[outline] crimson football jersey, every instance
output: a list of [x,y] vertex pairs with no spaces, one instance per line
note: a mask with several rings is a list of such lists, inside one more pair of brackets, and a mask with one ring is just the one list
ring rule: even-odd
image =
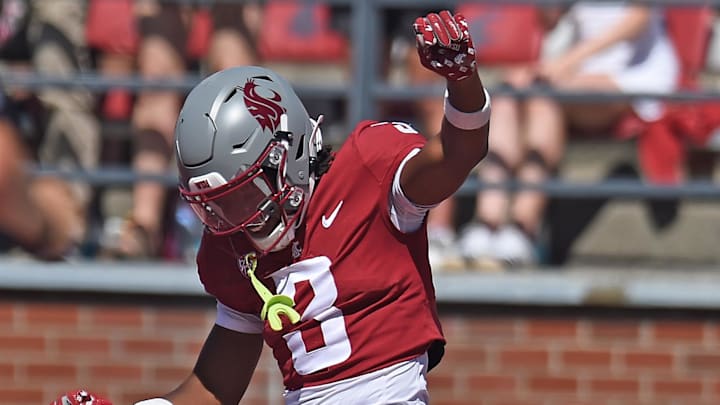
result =
[[[259,258],[256,274],[272,291],[292,297],[302,319],[295,325],[286,322],[280,332],[273,331],[266,322],[263,333],[265,341],[271,348],[283,375],[285,386],[290,389],[329,383],[377,370],[398,362],[415,358],[444,341],[436,310],[435,296],[428,259],[426,228],[405,234],[396,229],[389,216],[390,193],[394,175],[409,152],[424,145],[425,139],[407,124],[365,121],[359,124],[338,152],[329,170],[322,176],[310,201],[304,227],[298,229],[295,242],[285,250]],[[263,303],[247,278],[244,254],[254,250],[243,235],[215,236],[206,231],[197,258],[199,275],[206,290],[223,304],[239,312],[259,316]]]

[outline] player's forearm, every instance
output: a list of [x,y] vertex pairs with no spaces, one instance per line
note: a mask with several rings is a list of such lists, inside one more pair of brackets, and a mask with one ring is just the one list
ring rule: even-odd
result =
[[[422,152],[409,162],[402,174],[401,183],[406,196],[412,201],[418,204],[429,205],[438,203],[449,197],[463,184],[469,173],[487,154],[488,144],[489,122],[472,129],[460,129],[444,118],[439,135],[429,139]],[[478,75],[473,75],[464,80],[448,82],[448,102],[460,112],[473,114],[482,111],[486,104],[485,92]]]
[[447,98],[445,106],[445,117],[442,124],[440,135],[442,146],[442,160],[444,164],[458,172],[458,175],[464,179],[461,172],[468,172],[486,155],[488,148],[488,141],[490,106],[489,97],[478,75],[473,75],[462,81],[447,81]]
[[453,107],[463,112],[469,113],[480,110],[484,107],[486,100],[484,92],[484,88],[479,75],[475,74],[459,81],[447,80],[448,99]]

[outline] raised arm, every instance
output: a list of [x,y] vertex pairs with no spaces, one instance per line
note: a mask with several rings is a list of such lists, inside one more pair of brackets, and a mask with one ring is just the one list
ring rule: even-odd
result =
[[470,172],[488,153],[488,131],[490,111],[490,100],[477,73],[474,46],[469,34],[466,21],[461,15],[454,16],[446,10],[438,14],[432,13],[416,20],[414,27],[416,33],[418,54],[423,66],[445,77],[447,81],[447,90],[445,102],[445,115],[439,135],[430,138],[423,150],[407,163],[401,175],[401,186],[406,196],[416,204],[429,205],[438,203],[450,196],[460,187]]

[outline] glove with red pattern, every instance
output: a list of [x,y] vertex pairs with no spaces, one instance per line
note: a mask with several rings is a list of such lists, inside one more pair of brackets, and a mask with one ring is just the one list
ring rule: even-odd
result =
[[112,405],[112,402],[89,392],[84,390],[77,390],[66,393],[52,402],[50,405]]
[[416,34],[417,49],[421,62],[426,68],[436,72],[451,81],[459,81],[476,73],[475,49],[468,31],[468,26],[464,17],[460,14],[453,16],[449,11],[445,10],[438,13],[431,13],[424,17],[418,17],[414,24],[414,30]]

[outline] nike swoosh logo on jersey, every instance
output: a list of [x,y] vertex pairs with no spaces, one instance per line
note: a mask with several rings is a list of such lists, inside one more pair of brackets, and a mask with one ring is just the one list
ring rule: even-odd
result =
[[322,226],[327,229],[332,225],[338,213],[342,206],[344,201],[342,200],[341,200],[332,212],[328,218],[324,214],[321,218]]

